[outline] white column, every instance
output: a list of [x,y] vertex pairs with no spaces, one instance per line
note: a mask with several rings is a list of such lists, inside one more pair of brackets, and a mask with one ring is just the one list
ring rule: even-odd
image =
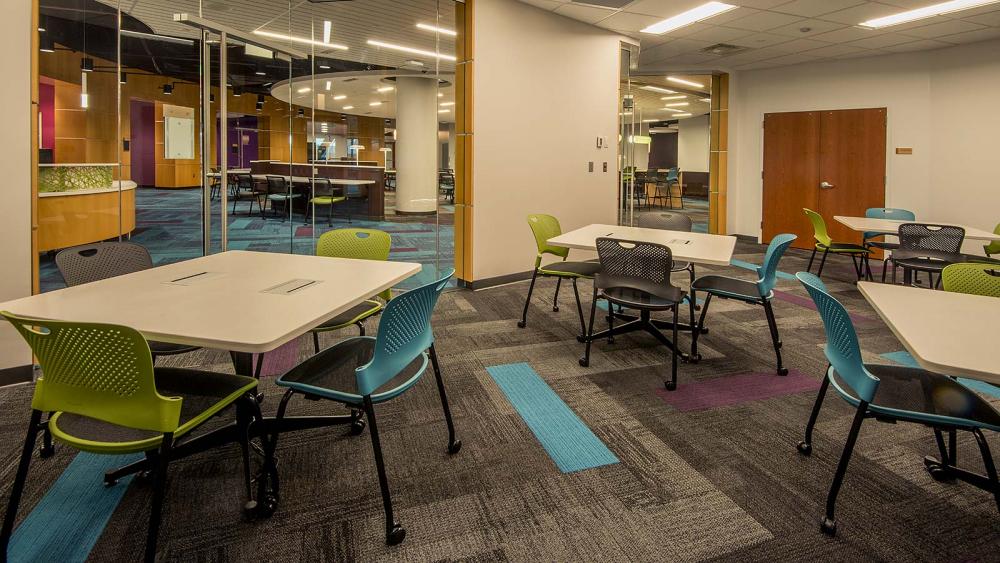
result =
[[396,199],[396,211],[403,213],[435,213],[437,208],[437,81],[432,77],[398,77],[397,81],[396,102],[396,124],[397,136],[394,156],[397,176]]

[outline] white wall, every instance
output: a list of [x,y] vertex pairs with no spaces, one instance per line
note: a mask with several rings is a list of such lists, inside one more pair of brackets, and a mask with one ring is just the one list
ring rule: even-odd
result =
[[[887,107],[887,171],[886,206],[912,209],[920,220],[959,222],[991,231],[1000,218],[1000,181],[997,174],[998,134],[1000,130],[1000,112],[996,111],[1000,81],[1000,41],[989,41],[947,49],[735,73],[732,85],[728,227],[731,233],[759,236],[761,215],[762,121],[764,113],[793,111]],[[895,147],[912,147],[913,155],[895,155]],[[967,251],[981,249],[981,245],[967,244]]]
[[[0,60],[0,76],[5,76],[5,84],[0,90],[0,122],[5,125],[0,131],[0,170],[4,170],[4,181],[0,183],[0,199],[4,202],[3,219],[0,223],[0,239],[5,242],[0,248],[0,263],[4,264],[3,272],[0,276],[0,302],[25,296],[31,293],[31,235],[30,212],[31,201],[30,174],[31,140],[30,129],[32,112],[30,95],[31,71],[31,42],[33,29],[31,25],[31,1],[8,2],[4,17],[0,19],[0,36],[5,37],[8,51]],[[27,347],[9,324],[2,322],[0,326],[0,369],[29,364],[32,359]]]
[[709,116],[707,115],[678,120],[678,167],[683,172],[709,172],[710,142],[710,131]]
[[[479,280],[530,270],[536,249],[525,217],[530,213],[548,213],[558,217],[565,231],[592,223],[614,223],[616,219],[616,152],[620,37],[610,32],[512,0],[478,0],[475,12],[474,105],[474,164],[473,257],[474,279]],[[605,136],[607,149],[596,149],[596,137]],[[588,173],[587,161],[595,162],[594,173]],[[601,171],[605,161],[609,171]]]

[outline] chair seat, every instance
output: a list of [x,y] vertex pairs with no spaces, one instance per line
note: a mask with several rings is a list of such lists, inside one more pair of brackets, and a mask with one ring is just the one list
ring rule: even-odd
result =
[[675,286],[656,284],[645,279],[629,277],[599,275],[594,279],[597,286],[601,288],[601,296],[610,302],[619,305],[635,309],[658,310],[670,309],[682,303],[686,294],[683,290]]
[[816,243],[816,249],[821,250],[827,250],[832,253],[844,253],[865,254],[869,253],[869,249],[863,246],[851,243],[843,243],[833,242],[828,246],[820,243]]
[[692,289],[726,297],[749,301],[760,302],[761,298],[757,283],[749,281],[726,276],[716,275],[705,275],[696,279],[692,285]]
[[153,355],[157,355],[161,356],[172,355],[190,352],[199,349],[199,347],[187,345],[152,341],[148,341],[148,344]]
[[371,317],[383,311],[384,305],[379,301],[372,299],[360,303],[337,315],[319,326],[311,330],[314,332],[320,332],[334,330],[346,327]]
[[[257,386],[257,381],[252,378],[199,370],[163,367],[156,367],[154,373],[157,391],[161,396],[182,398],[180,425],[174,434],[175,439],[180,438]],[[125,427],[85,416],[69,413],[56,413],[49,424],[53,437],[78,449],[96,453],[126,453],[148,451],[159,447],[162,439],[162,433]]]
[[331,205],[339,202],[346,201],[346,197],[338,196],[321,196],[310,199],[311,202],[320,205]]
[[[276,384],[309,395],[321,397],[356,406],[364,401],[358,390],[355,369],[364,365],[372,359],[375,348],[375,337],[353,337],[340,342],[307,359],[277,379]],[[384,401],[399,395],[418,381],[427,364],[427,354],[420,354],[394,377],[388,381],[371,395],[373,403]]]
[[555,262],[539,267],[538,271],[540,274],[547,275],[565,277],[592,277],[601,270],[601,266],[599,262],[576,262],[565,261],[561,262]]
[[946,267],[951,264],[958,263],[962,261],[961,257],[956,255],[953,259],[944,260],[928,258],[905,258],[901,259],[893,258],[893,265],[906,269],[914,269],[929,272],[939,273]]
[[290,199],[294,199],[300,197],[300,194],[269,194],[267,197],[268,200],[275,201],[281,201]]
[[[874,413],[914,422],[984,428],[1000,432],[1000,413],[978,394],[949,377],[917,368],[898,366],[865,364],[866,369],[881,380],[869,409]],[[856,406],[860,403],[846,383],[831,367],[834,387],[848,402]]]
[[900,243],[896,242],[874,241],[866,241],[865,245],[869,248],[885,250],[894,250],[900,248]]

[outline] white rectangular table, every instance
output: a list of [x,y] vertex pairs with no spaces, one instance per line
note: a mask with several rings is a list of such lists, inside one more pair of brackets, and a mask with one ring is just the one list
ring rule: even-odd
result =
[[859,290],[921,367],[930,371],[953,376],[960,376],[1000,385],[1000,360],[996,348],[996,323],[1000,316],[1000,298],[972,295],[927,289],[869,282],[858,282]]
[[965,238],[969,240],[980,240],[985,241],[1000,240],[1000,234],[995,234],[991,232],[976,228],[947,222],[941,223],[926,221],[907,221],[862,217],[842,216],[836,215],[833,219],[856,232],[871,232],[894,235],[898,235],[899,226],[908,223],[920,223],[946,225],[962,227],[965,231]]
[[549,239],[548,243],[554,246],[595,251],[597,238],[605,237],[661,244],[669,247],[675,261],[727,266],[731,261],[737,238],[730,236],[701,233],[598,224],[592,224]]

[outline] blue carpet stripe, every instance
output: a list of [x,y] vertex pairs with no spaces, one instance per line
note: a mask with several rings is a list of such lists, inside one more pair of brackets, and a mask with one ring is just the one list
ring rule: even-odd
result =
[[[978,392],[995,397],[1000,398],[1000,387],[981,381],[960,377],[956,379],[965,386]],[[905,351],[897,351],[881,354],[881,357],[905,366],[919,368],[919,365],[912,355]]]
[[[115,456],[81,452],[72,461],[57,480],[13,533],[8,551],[9,560],[13,562],[30,561],[83,561],[87,559],[128,487],[132,476],[121,479],[114,487],[105,487],[103,483],[104,472],[141,459],[141,455]],[[32,463],[44,463],[34,459]]]
[[[758,268],[758,265],[754,264],[734,258],[735,259],[731,259],[731,265],[757,272]],[[779,278],[791,280],[797,280],[794,275],[781,271],[777,271],[776,274]]]
[[516,363],[487,367],[487,371],[523,419],[560,470],[567,473],[618,463],[618,459],[605,445],[527,363]]

